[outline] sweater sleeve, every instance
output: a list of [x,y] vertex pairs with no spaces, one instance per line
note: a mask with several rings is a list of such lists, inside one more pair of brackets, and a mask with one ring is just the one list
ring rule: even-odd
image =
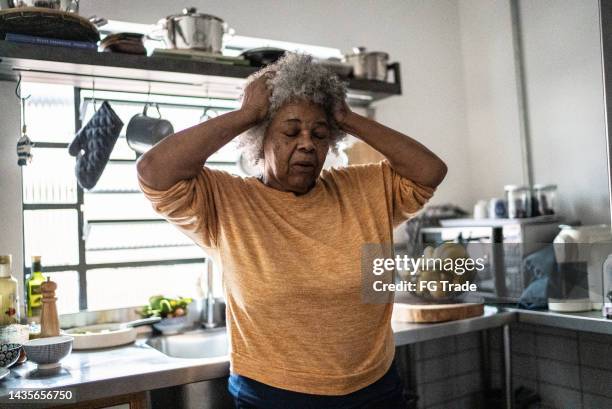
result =
[[215,206],[215,173],[204,166],[201,172],[194,178],[181,180],[165,191],[156,190],[148,186],[138,177],[140,187],[145,196],[150,202],[155,212],[159,214],[189,237],[199,246],[205,248],[216,248],[218,225],[217,210]]
[[378,202],[384,199],[390,220],[395,227],[416,214],[428,201],[433,195],[435,189],[419,184],[398,174],[391,166],[386,159],[380,162],[356,165],[352,165],[334,172],[338,179],[346,179],[346,182],[363,190],[368,200]]
[[391,166],[387,160],[384,160],[379,163],[384,180],[385,186],[390,186],[389,192],[392,214],[393,225],[396,226],[415,215],[420,210],[421,210],[433,195],[435,191],[435,189],[417,183],[398,174]]

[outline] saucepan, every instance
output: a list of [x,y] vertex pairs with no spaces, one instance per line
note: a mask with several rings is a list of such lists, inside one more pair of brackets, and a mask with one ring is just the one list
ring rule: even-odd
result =
[[212,53],[221,54],[223,38],[224,33],[232,33],[233,30],[229,29],[227,25],[221,18],[211,15],[197,12],[197,8],[192,8],[183,9],[182,14],[172,15],[165,18],[159,21],[155,30],[147,35],[148,38],[155,40],[163,40],[168,48],[173,49],[194,49]]
[[160,317],[152,317],[141,319],[125,323],[114,323],[100,324],[74,328],[62,331],[64,334],[74,337],[73,345],[73,349],[77,350],[101,348],[109,347],[128,344],[134,342],[137,334],[135,327],[145,325],[154,324],[162,320]]
[[353,74],[355,78],[359,78],[373,80],[385,81],[387,77],[389,54],[385,52],[367,52],[364,47],[354,47],[352,53],[345,55],[345,61],[353,66]]

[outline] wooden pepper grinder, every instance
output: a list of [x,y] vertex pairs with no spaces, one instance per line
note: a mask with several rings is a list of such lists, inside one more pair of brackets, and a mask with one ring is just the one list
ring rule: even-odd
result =
[[54,295],[58,285],[47,277],[47,281],[41,284],[42,299],[41,324],[41,338],[57,336],[59,335],[59,320],[56,303],[57,299]]

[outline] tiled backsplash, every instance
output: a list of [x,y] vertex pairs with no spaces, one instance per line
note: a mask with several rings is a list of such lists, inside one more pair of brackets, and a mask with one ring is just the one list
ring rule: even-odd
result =
[[[529,409],[603,409],[612,408],[612,336],[517,323],[511,324],[511,341],[513,380],[513,388],[525,387],[538,394],[542,403],[528,406]],[[490,404],[488,408],[483,400],[484,382],[490,382],[491,388],[501,391],[503,386],[502,330],[498,329],[489,330],[489,342],[490,372],[484,373],[482,366],[480,333],[471,333],[419,343],[412,346],[413,386],[419,397],[418,409],[496,409],[501,406]]]

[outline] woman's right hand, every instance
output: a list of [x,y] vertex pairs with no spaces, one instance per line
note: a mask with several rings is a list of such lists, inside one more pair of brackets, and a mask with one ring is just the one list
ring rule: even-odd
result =
[[273,92],[267,83],[273,76],[274,72],[267,72],[249,84],[245,89],[241,109],[249,114],[253,119],[254,123],[258,123],[265,119],[269,109],[270,104],[269,100]]

